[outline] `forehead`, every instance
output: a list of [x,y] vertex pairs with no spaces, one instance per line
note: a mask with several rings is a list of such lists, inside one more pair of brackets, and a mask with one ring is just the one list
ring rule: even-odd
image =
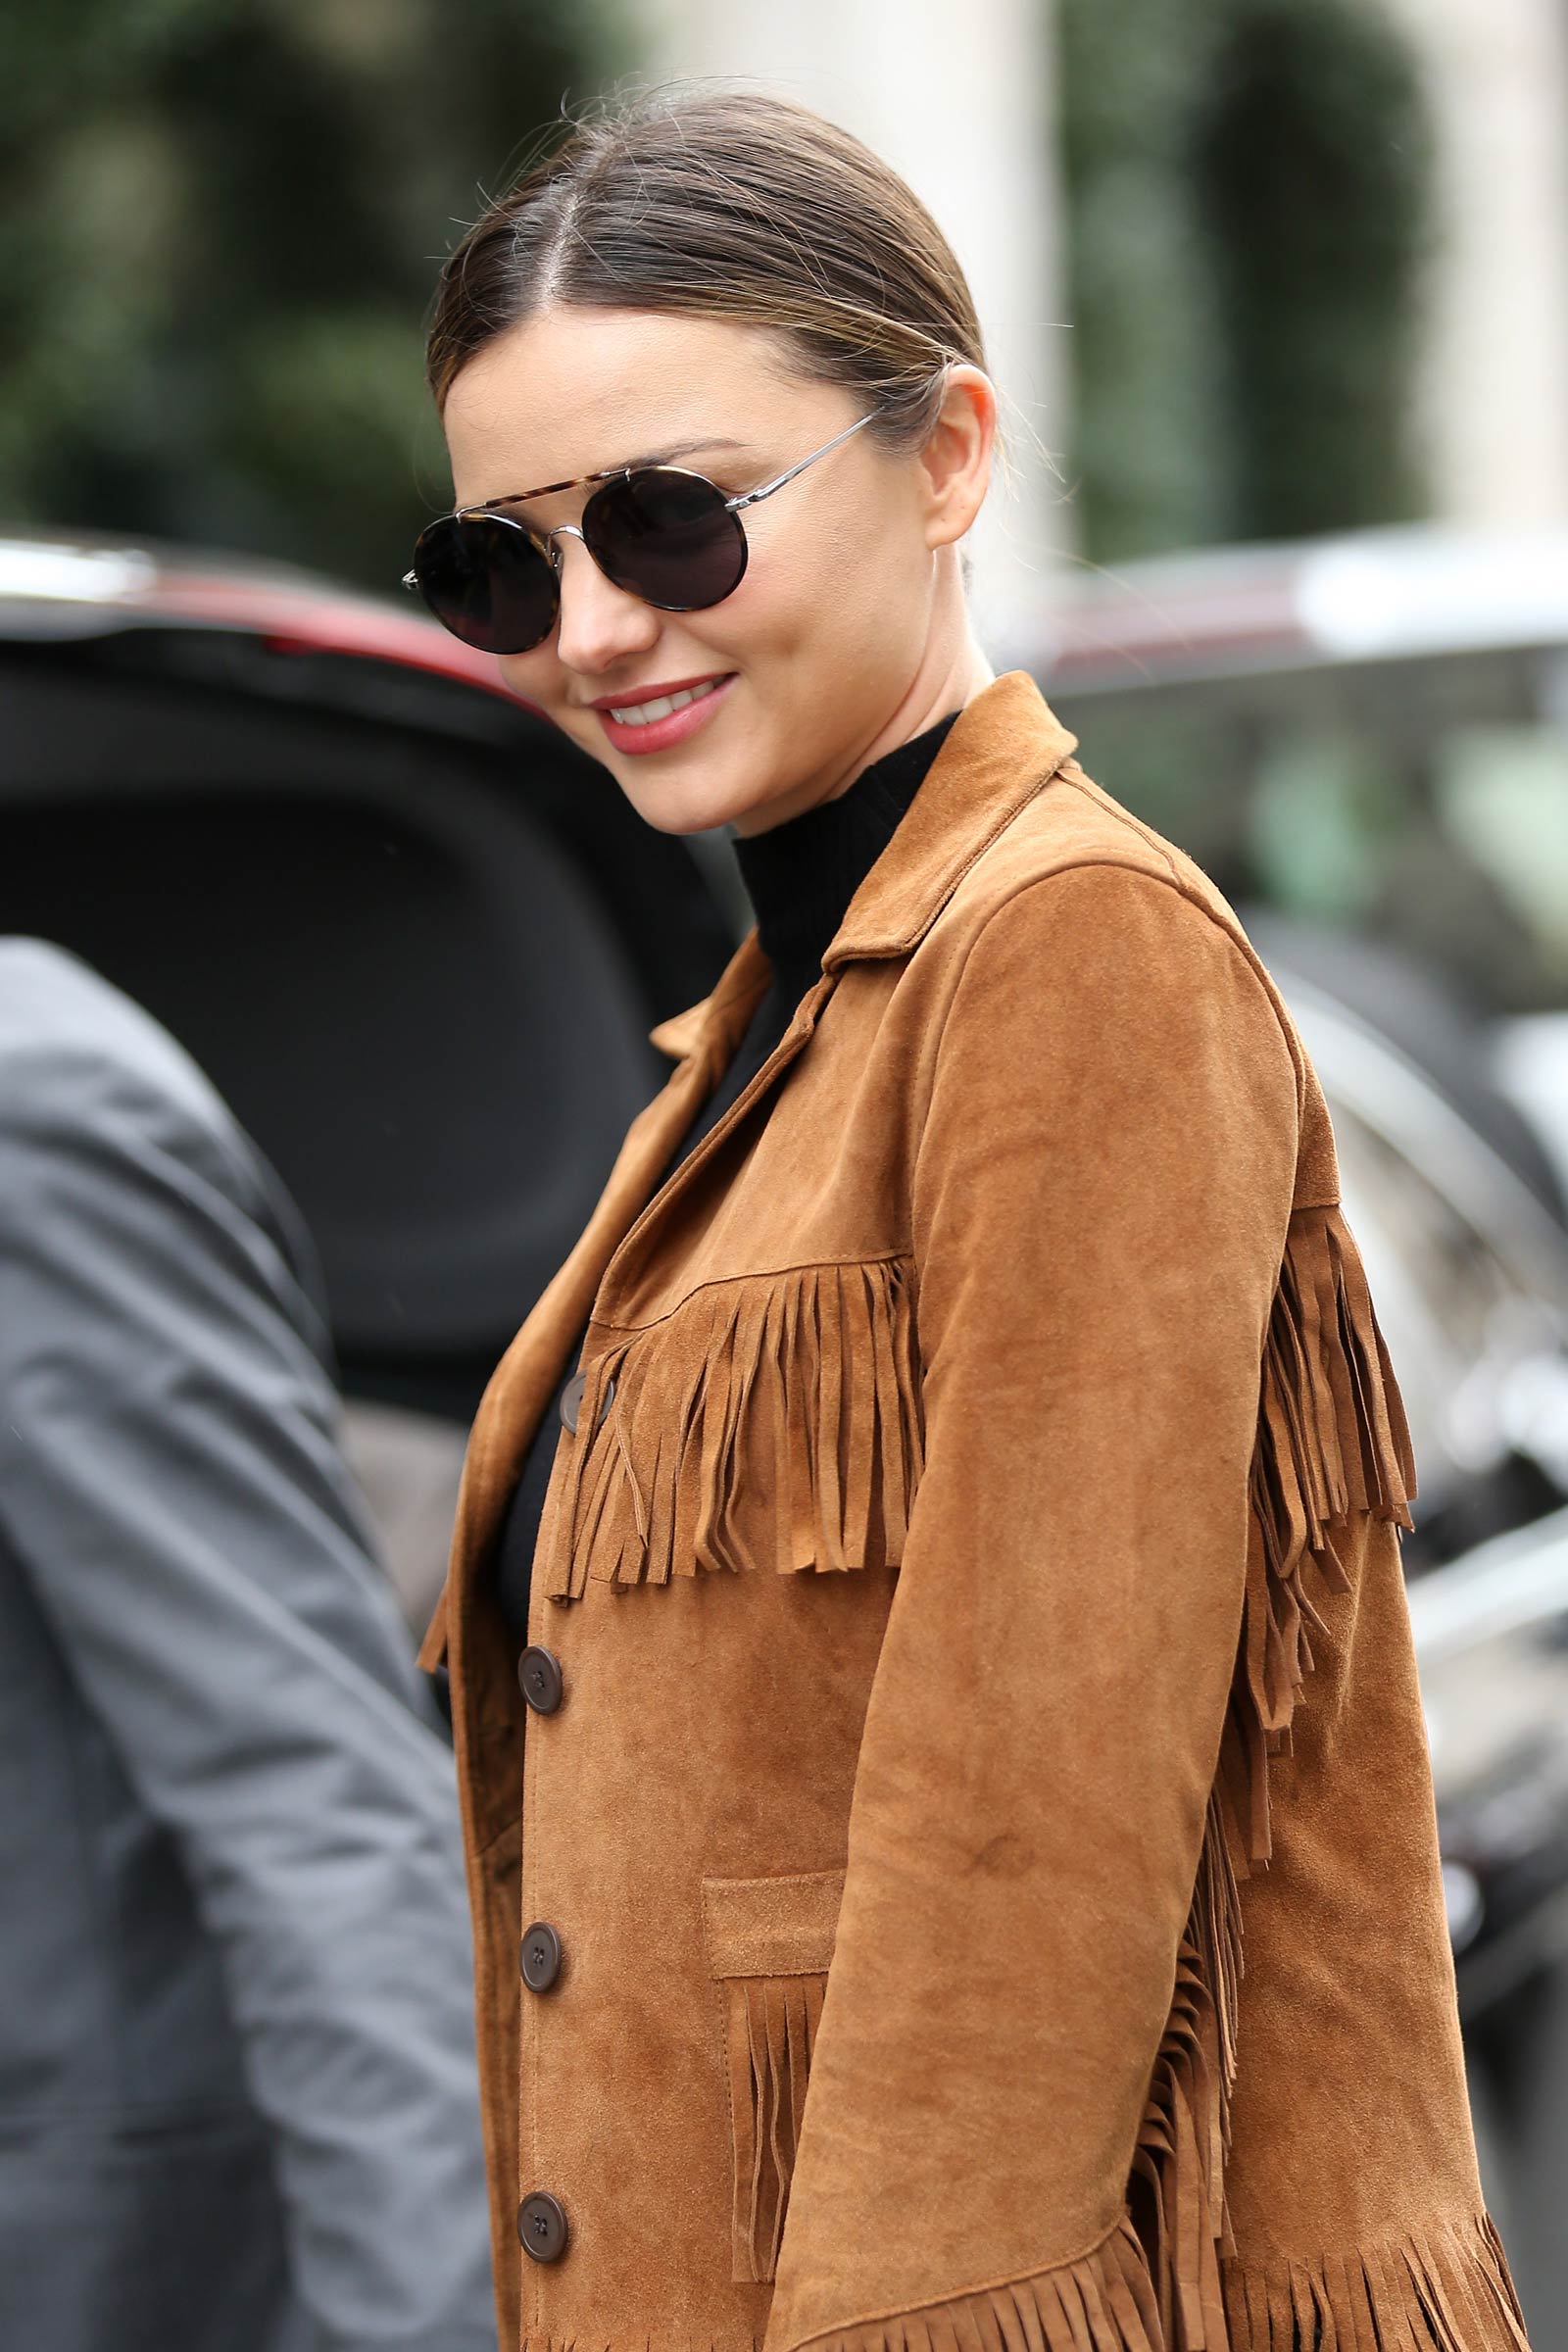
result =
[[557,307],[505,331],[468,362],[450,387],[443,418],[459,504],[572,477],[690,441],[725,439],[762,450],[794,421],[835,416],[842,395],[791,373],[776,338],[763,329],[723,319]]

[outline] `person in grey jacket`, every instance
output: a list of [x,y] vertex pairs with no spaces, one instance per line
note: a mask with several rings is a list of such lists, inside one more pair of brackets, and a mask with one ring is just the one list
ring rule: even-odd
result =
[[496,2341],[473,2047],[470,1950],[451,1756],[385,1583],[335,1432],[337,1400],[311,1248],[282,1191],[195,1065],[156,1023],[74,956],[36,941],[0,941],[0,2346],[41,2352],[489,2352]]

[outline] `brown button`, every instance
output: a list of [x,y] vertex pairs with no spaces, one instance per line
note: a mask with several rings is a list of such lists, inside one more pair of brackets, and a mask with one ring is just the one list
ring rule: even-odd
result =
[[534,1710],[543,1714],[554,1713],[561,1705],[564,1690],[564,1680],[560,1661],[548,1647],[534,1644],[524,1648],[518,1663],[518,1679],[525,1699]]
[[[563,1389],[560,1406],[560,1417],[567,1431],[576,1434],[580,1409],[587,1384],[587,1372],[577,1371]],[[598,1420],[602,1422],[613,1398],[615,1383],[612,1377],[606,1382],[599,1405]]]
[[519,1951],[520,1973],[525,1984],[533,1992],[542,1993],[554,1986],[560,1972],[562,1949],[559,1934],[549,1922],[535,1921],[523,1932]]
[[533,2192],[522,2200],[517,2210],[516,2224],[519,2240],[525,2251],[536,2261],[554,2262],[564,2253],[567,2239],[566,2218],[561,2202],[550,2192]]

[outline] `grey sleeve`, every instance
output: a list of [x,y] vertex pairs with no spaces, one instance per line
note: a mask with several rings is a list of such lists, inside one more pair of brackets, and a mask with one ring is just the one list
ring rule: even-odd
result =
[[329,2352],[493,2352],[496,2336],[473,2045],[471,1964],[454,1775],[335,1441],[337,1399],[320,1361],[318,1327],[261,1167],[232,1124],[160,1072],[109,1054],[60,1050],[5,1058],[0,1073],[0,1495],[13,1538],[86,1698],[100,1717],[146,1807],[176,1836],[222,1961],[256,2103],[272,2128],[298,2288]]

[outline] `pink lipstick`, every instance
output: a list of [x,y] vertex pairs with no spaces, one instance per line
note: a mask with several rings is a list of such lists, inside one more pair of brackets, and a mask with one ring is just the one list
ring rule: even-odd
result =
[[[718,705],[726,699],[738,673],[730,673],[711,682],[706,679],[690,680],[654,689],[643,689],[612,704],[609,697],[594,705],[612,748],[633,757],[665,750],[687,740],[710,720]],[[695,698],[661,715],[635,724],[616,717],[613,710],[632,709],[697,689]]]

